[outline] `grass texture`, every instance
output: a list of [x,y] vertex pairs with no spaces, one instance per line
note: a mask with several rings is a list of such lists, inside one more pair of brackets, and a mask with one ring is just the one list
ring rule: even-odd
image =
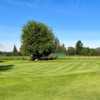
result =
[[[0,100],[100,100],[100,58],[98,57],[66,57],[65,59],[61,59],[50,61],[39,61],[35,62],[27,60],[5,60],[0,62],[0,72]],[[4,67],[4,71],[3,69],[2,67]]]

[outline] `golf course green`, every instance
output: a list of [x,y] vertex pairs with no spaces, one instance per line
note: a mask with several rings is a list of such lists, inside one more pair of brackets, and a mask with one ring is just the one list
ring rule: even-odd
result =
[[0,100],[100,100],[100,57],[66,57],[66,58],[48,61],[40,61],[20,60],[4,60],[0,62]]

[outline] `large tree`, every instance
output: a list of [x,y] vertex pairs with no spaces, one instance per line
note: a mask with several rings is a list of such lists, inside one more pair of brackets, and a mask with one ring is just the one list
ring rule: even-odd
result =
[[32,55],[36,57],[38,60],[40,57],[47,56],[53,52],[54,52],[55,48],[55,38],[51,29],[46,25],[42,23],[34,21],[30,21],[25,25],[24,26],[22,30],[22,34],[21,39],[22,39],[21,44],[22,42],[21,49],[22,54],[27,55]]
[[78,42],[77,40],[76,47],[76,53],[77,55],[81,55],[81,54],[83,47],[83,43],[79,40]]

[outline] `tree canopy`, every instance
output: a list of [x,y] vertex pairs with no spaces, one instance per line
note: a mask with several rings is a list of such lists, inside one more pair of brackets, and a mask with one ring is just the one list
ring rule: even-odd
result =
[[21,44],[22,42],[21,49],[21,53],[24,55],[32,55],[36,57],[37,58],[44,57],[42,56],[47,56],[52,53],[54,52],[55,48],[55,37],[52,31],[48,26],[43,23],[38,22],[34,21],[30,21],[25,25],[24,26],[22,30],[22,32],[21,41],[22,39]]
[[79,40],[78,42],[77,40],[76,47],[76,54],[79,55],[81,54],[83,47],[83,43]]

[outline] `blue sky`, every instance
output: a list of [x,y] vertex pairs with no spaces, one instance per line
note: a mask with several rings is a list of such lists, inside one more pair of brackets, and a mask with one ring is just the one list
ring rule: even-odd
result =
[[45,23],[49,26],[51,27],[55,34],[60,40],[60,41],[66,45],[66,47],[71,46],[71,45],[74,46],[75,42],[78,40],[82,40],[86,46],[95,47],[100,47],[100,0],[0,0],[0,50],[4,50],[8,51],[12,50],[12,48],[14,44],[19,48],[20,46],[20,39],[22,26],[29,20],[33,20],[40,21]]

